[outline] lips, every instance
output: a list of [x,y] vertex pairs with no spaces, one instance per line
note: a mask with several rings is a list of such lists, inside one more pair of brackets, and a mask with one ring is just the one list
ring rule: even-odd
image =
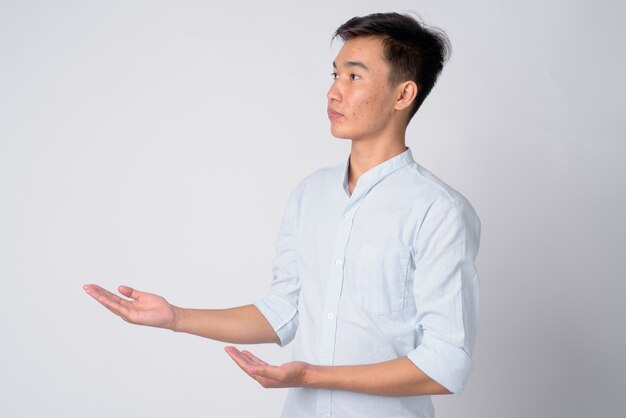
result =
[[328,118],[331,120],[335,120],[339,118],[344,116],[344,115],[332,109],[328,108],[327,110]]

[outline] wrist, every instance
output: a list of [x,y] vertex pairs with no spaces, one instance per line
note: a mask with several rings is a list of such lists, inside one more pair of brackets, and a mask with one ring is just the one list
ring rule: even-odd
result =
[[303,380],[303,387],[312,388],[322,388],[323,386],[322,378],[323,374],[322,372],[323,370],[321,366],[313,365],[307,363],[304,373]]
[[172,311],[173,315],[171,323],[168,328],[172,331],[177,332],[182,332],[184,320],[186,314],[185,309],[172,305]]

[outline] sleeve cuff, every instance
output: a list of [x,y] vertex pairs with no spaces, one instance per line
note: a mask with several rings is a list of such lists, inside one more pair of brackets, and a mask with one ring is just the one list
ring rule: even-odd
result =
[[473,367],[473,363],[469,354],[462,348],[453,346],[446,342],[436,339],[432,339],[423,343],[406,356],[421,370],[432,379],[439,383],[451,392],[455,394],[461,393],[469,375]]
[[254,303],[254,304],[265,317],[268,321],[281,341],[277,344],[282,347],[288,344],[294,339],[299,322],[297,312],[297,308],[287,301],[276,294],[271,294]]

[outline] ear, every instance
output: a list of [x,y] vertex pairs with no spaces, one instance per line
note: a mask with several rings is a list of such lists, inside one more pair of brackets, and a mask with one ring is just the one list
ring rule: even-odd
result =
[[411,106],[415,99],[419,90],[418,87],[414,81],[409,80],[402,83],[398,85],[397,90],[398,93],[396,102],[395,107],[396,110],[403,110]]

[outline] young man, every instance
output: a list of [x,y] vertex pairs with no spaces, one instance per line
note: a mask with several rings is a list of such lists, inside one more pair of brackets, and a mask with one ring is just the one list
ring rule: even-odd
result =
[[434,417],[430,395],[461,392],[472,366],[471,358],[476,332],[478,304],[478,279],[474,261],[478,250],[480,222],[467,200],[416,163],[404,142],[407,125],[435,83],[447,55],[447,40],[442,34],[425,28],[409,16],[391,13],[352,18],[335,32],[345,42],[333,64],[333,83],[328,93],[328,112],[333,136],[352,140],[351,154],[345,165],[319,170],[302,181],[291,194],[279,234],[270,294],[255,304],[224,310],[195,310],[175,307],[159,296],[120,286],[119,292],[132,300],[123,299],[95,285],[84,286],[87,293],[128,322],[185,332],[235,344],[276,343],[283,346],[295,339],[294,361],[280,366],[269,365],[249,352],[227,346],[226,351],[243,370],[264,387],[290,387],[283,417]]

